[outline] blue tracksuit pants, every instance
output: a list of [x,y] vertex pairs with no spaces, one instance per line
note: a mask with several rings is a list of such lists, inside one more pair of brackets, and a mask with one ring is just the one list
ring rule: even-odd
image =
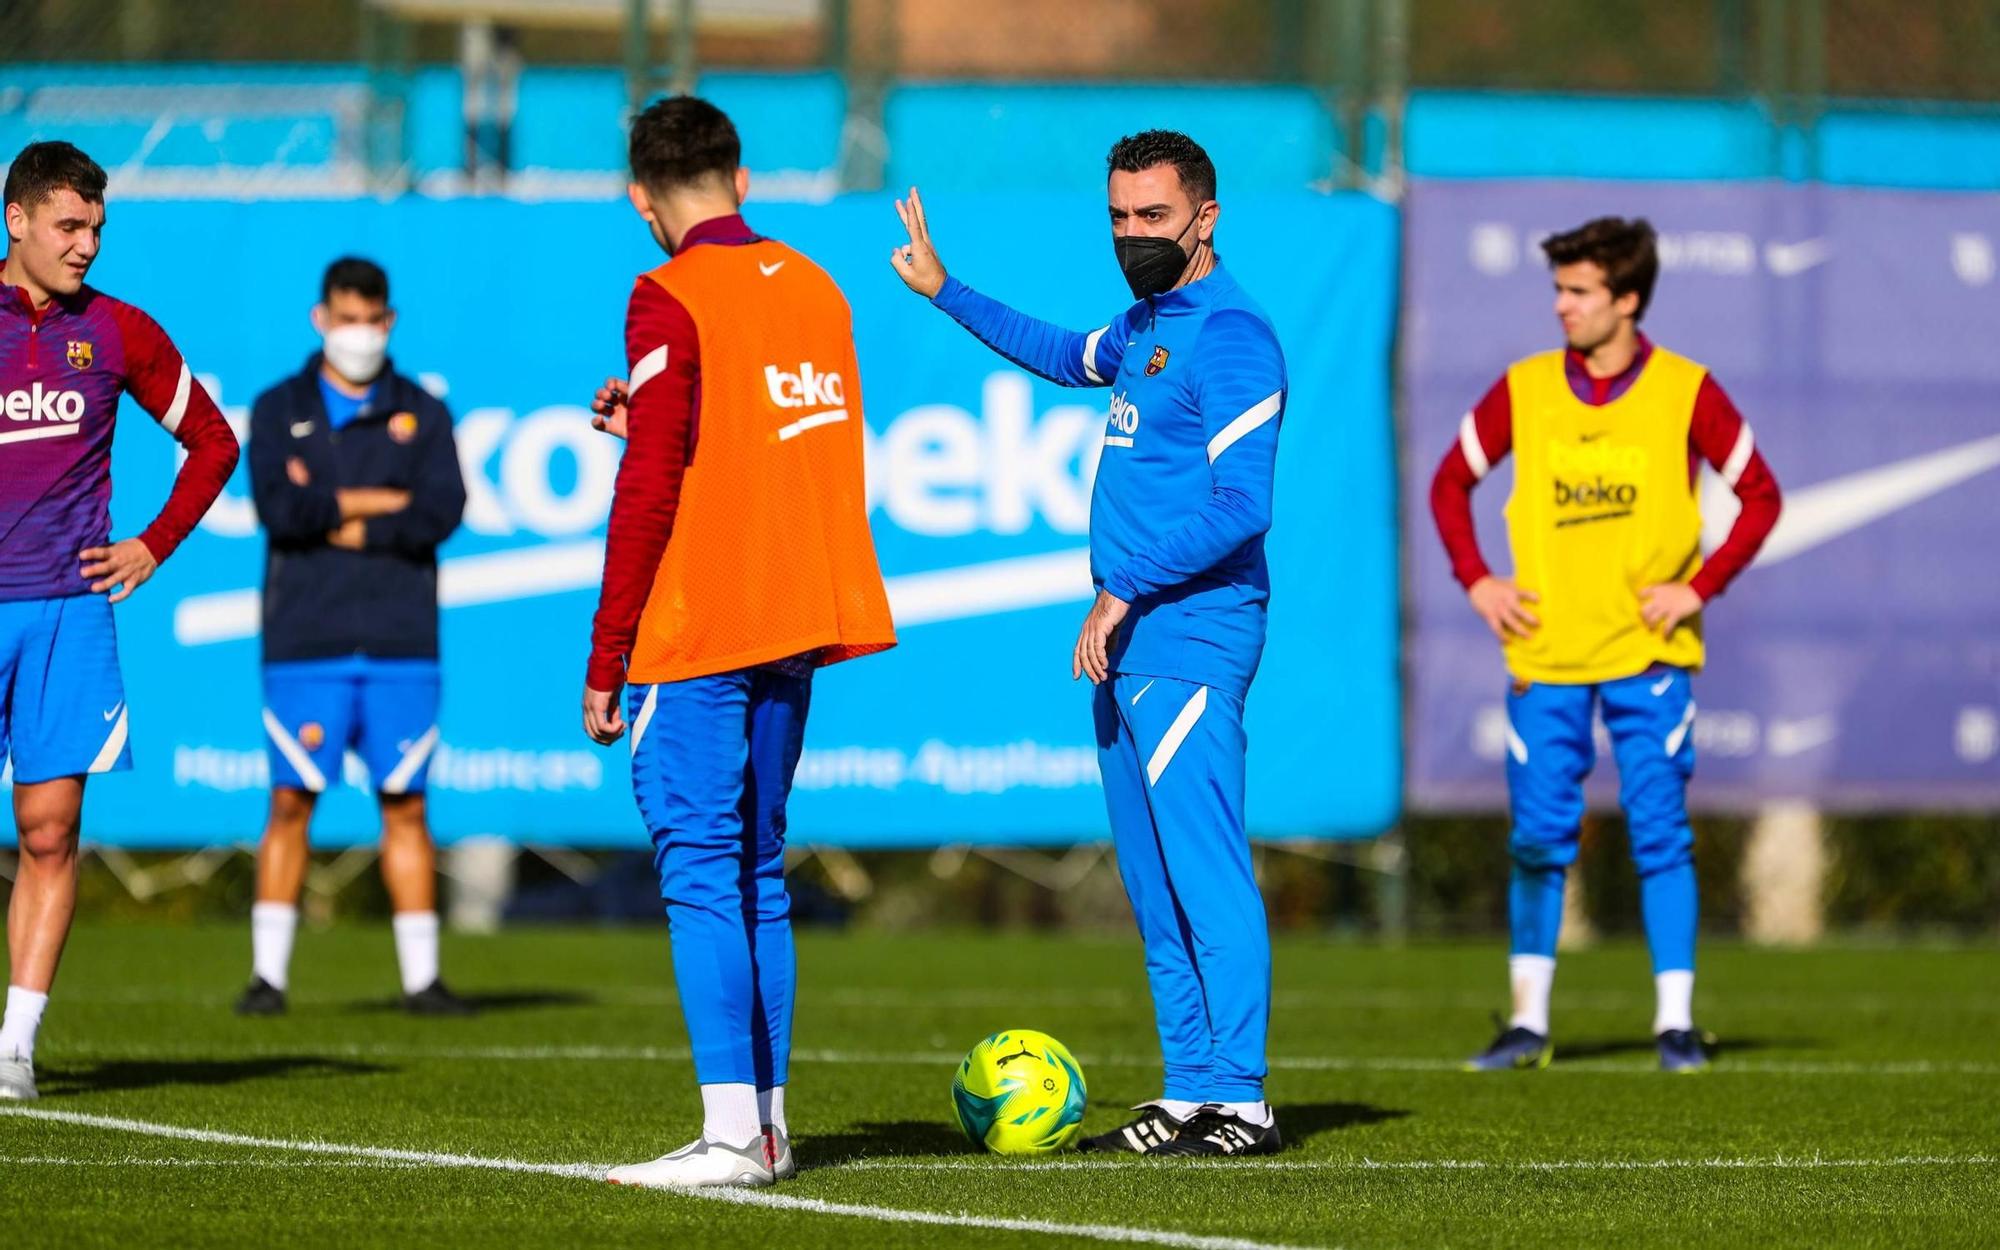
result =
[[1095,689],[1094,716],[1101,772],[1120,872],[1141,932],[1165,1070],[1164,1098],[1198,1102],[1262,1100],[1271,991],[1270,949],[1265,909],[1253,874],[1244,817],[1246,743],[1242,701],[1218,690],[1169,678],[1118,674]]
[[1532,684],[1510,692],[1507,771],[1512,813],[1510,910],[1513,954],[1554,957],[1561,917],[1564,874],[1577,857],[1579,829],[1585,806],[1583,784],[1595,764],[1592,715],[1600,705],[1618,766],[1621,804],[1628,820],[1631,849],[1641,882],[1643,918],[1655,972],[1693,969],[1697,913],[1692,834],[1684,797],[1696,761],[1692,730],[1696,711],[1688,671],[1661,665],[1632,677],[1592,685]]
[[800,754],[809,705],[811,678],[750,669],[683,681],[627,688],[635,796],[655,847],[655,860],[669,921],[675,977],[699,1083],[747,1083],[766,1088],[787,1083],[796,971],[784,866],[787,797]]

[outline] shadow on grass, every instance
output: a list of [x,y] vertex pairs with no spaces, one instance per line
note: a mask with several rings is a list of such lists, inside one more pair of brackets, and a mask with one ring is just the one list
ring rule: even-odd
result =
[[[1588,1039],[1576,1042],[1557,1041],[1554,1062],[1559,1064],[1565,1060],[1601,1058],[1632,1054],[1656,1054],[1656,1042],[1650,1038],[1627,1037],[1614,1039]],[[1827,1046],[1823,1039],[1798,1037],[1773,1038],[1728,1036],[1719,1038],[1707,1048],[1711,1059],[1770,1050],[1822,1050]]]
[[1409,1117],[1414,1113],[1408,1110],[1384,1108],[1365,1103],[1332,1102],[1328,1103],[1279,1104],[1275,1109],[1283,1140],[1289,1149],[1324,1133],[1385,1122]]
[[308,1055],[206,1060],[125,1060],[101,1062],[82,1068],[56,1068],[42,1072],[42,1093],[46,1097],[139,1090],[170,1086],[221,1086],[276,1078],[374,1075],[398,1070],[385,1065]]
[[[599,1001],[596,995],[578,990],[536,988],[509,991],[477,992],[457,992],[457,997],[480,1013],[530,1010],[546,1008],[596,1006]],[[401,1013],[404,1009],[401,997],[368,1000],[349,1004],[341,1009],[350,1014]]]
[[975,1153],[974,1148],[962,1132],[938,1121],[903,1120],[862,1123],[845,1132],[800,1137],[797,1147],[802,1157],[810,1155],[814,1167],[829,1167],[869,1158],[896,1158]]

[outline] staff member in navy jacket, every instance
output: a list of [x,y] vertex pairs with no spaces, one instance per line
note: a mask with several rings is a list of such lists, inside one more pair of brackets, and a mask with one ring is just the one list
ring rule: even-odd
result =
[[253,978],[236,1007],[242,1015],[283,1013],[299,898],[308,862],[308,830],[318,797],[338,775],[348,749],[360,756],[379,799],[383,825],[381,868],[391,901],[405,1007],[415,1014],[463,1014],[469,1008],[439,980],[434,846],[427,825],[424,794],[429,763],[438,739],[439,666],[436,547],[459,525],[466,499],[450,414],[443,403],[394,368],[385,351],[395,321],[385,272],[372,261],[347,256],[328,266],[311,320],[325,342],[300,372],[260,394],[252,410],[249,455],[255,506],[268,538],[262,625],[266,728],[273,796],[258,861],[257,900],[252,910]]

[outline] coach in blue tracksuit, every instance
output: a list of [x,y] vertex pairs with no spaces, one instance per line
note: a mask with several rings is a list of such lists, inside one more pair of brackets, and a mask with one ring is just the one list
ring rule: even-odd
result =
[[458,527],[466,500],[450,414],[442,402],[393,367],[385,351],[395,320],[385,271],[368,260],[348,256],[328,266],[312,319],[324,342],[301,371],[259,395],[252,409],[249,457],[254,501],[269,542],[262,601],[263,711],[273,786],[270,814],[258,858],[257,900],[252,910],[253,977],[236,1010],[250,1016],[284,1012],[298,900],[306,872],[309,825],[319,794],[340,779],[346,752],[358,754],[379,800],[383,824],[381,867],[394,914],[392,923],[406,1009],[419,1014],[460,1014],[467,1008],[439,980],[434,849],[426,820],[425,782],[436,743],[439,696],[437,547]]
[[1281,1140],[1263,1091],[1270,996],[1269,932],[1246,837],[1243,704],[1264,647],[1269,583],[1262,538],[1270,525],[1275,454],[1287,383],[1282,353],[1268,319],[1221,265],[1213,241],[1219,210],[1213,164],[1198,144],[1176,131],[1148,131],[1119,140],[1108,156],[1108,195],[1116,255],[1137,302],[1095,332],[1074,332],[1023,316],[947,276],[933,248],[919,194],[897,205],[911,240],[891,257],[903,280],[1005,357],[1061,385],[1112,387],[1109,415],[1091,506],[1090,551],[1097,596],[1076,643],[1072,672],[1092,679],[1100,763],[1120,870],[1144,940],[1165,1069],[1163,1097],[1140,1105],[1137,1121],[1084,1143],[1085,1148],[1164,1155],[1243,1155],[1275,1152]]

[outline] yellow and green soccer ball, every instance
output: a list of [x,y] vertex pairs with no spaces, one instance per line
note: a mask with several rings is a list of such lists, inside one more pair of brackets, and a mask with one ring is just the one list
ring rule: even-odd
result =
[[960,1064],[952,1086],[954,1112],[960,1126],[973,1143],[1000,1154],[1029,1155],[1050,1153],[1070,1147],[1080,1135],[1086,1106],[1086,1085],[1079,1066],[1068,1050],[1054,1038],[1034,1030],[1010,1030],[995,1034],[978,1043]]

